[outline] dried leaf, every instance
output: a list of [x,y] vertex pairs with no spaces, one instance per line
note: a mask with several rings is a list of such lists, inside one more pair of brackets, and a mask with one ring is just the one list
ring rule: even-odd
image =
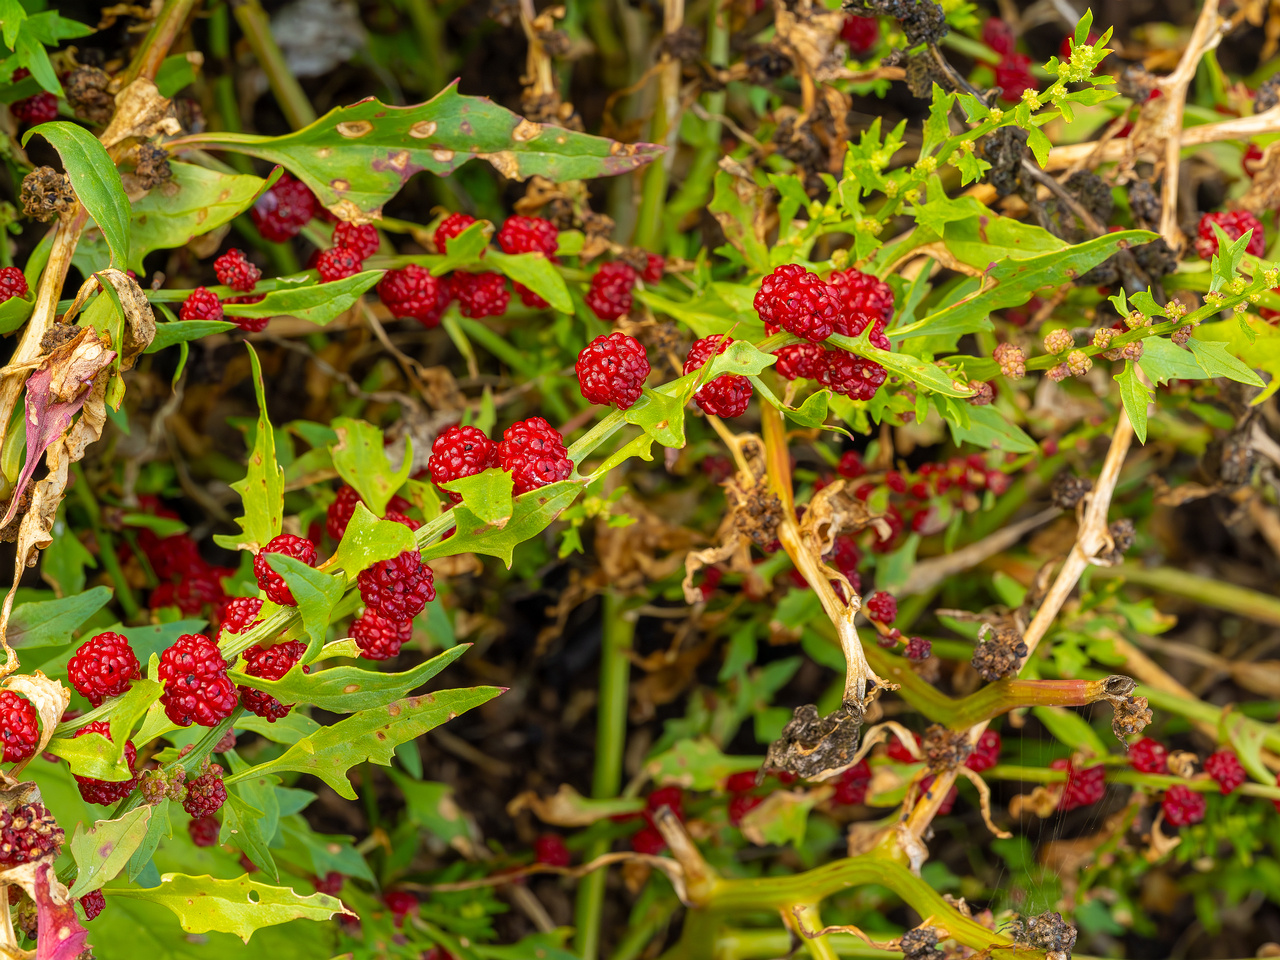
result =
[[[27,699],[36,708],[39,719],[40,741],[32,756],[40,756],[44,751],[69,704],[71,692],[60,682],[47,677],[38,669],[33,675],[11,675],[3,682],[3,687]],[[17,776],[30,759],[15,765],[9,776]]]
[[568,827],[582,827],[621,814],[639,813],[644,807],[644,800],[625,798],[599,800],[585,798],[568,784],[562,784],[557,792],[549,798],[543,798],[533,791],[522,792],[507,804],[507,814],[513,817],[527,809],[546,824]]

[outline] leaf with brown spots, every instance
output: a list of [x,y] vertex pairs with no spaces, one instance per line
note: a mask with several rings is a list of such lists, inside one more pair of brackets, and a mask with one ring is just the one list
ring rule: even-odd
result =
[[484,98],[459,95],[455,82],[426,103],[405,107],[385,105],[373,98],[333,110],[309,126],[285,136],[273,137],[212,131],[186,137],[168,144],[171,151],[186,148],[215,149],[244,153],[281,164],[307,184],[330,210],[349,222],[369,222],[380,218],[382,206],[416,173],[423,170],[445,177],[473,157],[487,160],[506,177],[519,180],[538,175],[556,182],[626,174],[655,159],[665,148],[649,143],[626,144],[554,126],[533,123]]

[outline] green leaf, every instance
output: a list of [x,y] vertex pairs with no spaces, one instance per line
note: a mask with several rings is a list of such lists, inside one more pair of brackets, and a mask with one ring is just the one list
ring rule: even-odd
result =
[[229,673],[236,683],[264,691],[283,703],[304,703],[335,713],[350,713],[382,707],[404,696],[437,675],[469,649],[470,644],[460,644],[407,671],[399,673],[384,673],[354,665],[340,665],[309,674],[297,669],[292,670],[279,680],[273,681],[246,675],[236,669]]
[[363,503],[358,503],[331,563],[346,572],[348,581],[354,579],[357,573],[380,561],[393,558],[405,551],[417,550],[417,546],[412,532],[405,524],[376,518]]
[[1142,371],[1153,383],[1163,384],[1175,379],[1204,379],[1207,375],[1197,362],[1195,357],[1190,351],[1175,344],[1166,338],[1153,336],[1142,339],[1143,353],[1138,363]]
[[1038,126],[1032,126],[1027,130],[1028,136],[1027,145],[1032,151],[1040,167],[1045,167],[1053,144]]
[[207,336],[235,328],[235,324],[227,321],[194,320],[190,321],[175,321],[157,324],[154,338],[143,353],[155,353],[174,345],[200,339]]
[[1074,751],[1096,758],[1106,757],[1108,751],[1097,733],[1082,716],[1065,708],[1056,706],[1034,706],[1033,712],[1055,738]]
[[403,484],[412,470],[412,442],[407,440],[404,459],[399,469],[393,470],[385,451],[382,431],[365,421],[341,416],[331,423],[338,439],[331,448],[334,467],[345,482],[354,488],[375,515],[383,515],[392,496]]
[[828,401],[830,397],[830,391],[822,389],[806,398],[801,407],[797,408],[788,406],[773,393],[761,378],[752,375],[750,379],[756,392],[769,404],[782,411],[790,419],[803,426],[812,428],[821,427],[825,422],[828,410]]
[[513,513],[513,475],[507,471],[491,467],[477,474],[448,482],[442,485],[444,489],[462,496],[462,504],[478,519],[499,528],[506,525]]
[[316,876],[323,876],[330,871],[338,871],[347,876],[374,882],[374,878],[364,857],[353,847],[350,836],[320,834],[313,831],[308,823],[299,815],[282,818],[280,826],[281,834],[291,847],[295,847],[306,853]]
[[541,532],[577,497],[583,486],[582,480],[566,480],[551,484],[515,497],[511,519],[501,528],[486,523],[460,503],[452,511],[456,527],[455,535],[427,546],[421,552],[423,560],[469,552],[498,557],[510,568],[515,546]]
[[758,806],[748,812],[742,819],[740,828],[745,836],[754,843],[761,846],[772,845],[798,846],[803,842],[807,827],[807,819],[811,810],[818,802],[818,795],[812,791],[799,791],[777,790],[772,793]]
[[196,237],[207,234],[229,222],[252,205],[261,192],[267,188],[269,181],[258,176],[223,173],[193,164],[171,161],[172,177],[152,189],[132,205],[131,223],[132,237],[129,266],[142,276],[143,258],[152,251],[182,247]]
[[868,341],[836,335],[832,335],[829,342],[881,364],[889,371],[910,380],[935,392],[952,397],[967,397],[972,393],[967,386],[954,380],[935,364],[909,354],[886,351],[870,345]]
[[256,552],[281,532],[283,523],[283,501],[284,489],[283,472],[276,458],[275,435],[268,416],[261,368],[257,354],[252,345],[246,341],[245,345],[249,352],[259,413],[254,446],[248,459],[247,473],[244,479],[230,485],[241,497],[246,514],[237,521],[242,529],[241,535],[214,535],[215,542],[224,547],[235,550],[247,548]]
[[[230,793],[222,809],[222,825],[219,841],[233,843],[256,866],[274,881],[279,882],[279,871],[268,845],[270,835],[264,836],[267,826],[274,835],[275,823],[264,825],[262,812],[251,807],[236,793]],[[242,791],[246,784],[240,783]],[[270,796],[274,802],[274,793]]]
[[713,199],[707,208],[717,219],[727,239],[743,256],[752,273],[761,274],[769,272],[771,268],[768,248],[762,236],[765,217],[765,198],[763,192],[752,183],[743,181],[724,170],[718,170],[715,175]]
[[1139,379],[1137,366],[1131,361],[1126,360],[1124,370],[1113,378],[1119,383],[1123,405],[1133,427],[1135,435],[1140,442],[1145,444],[1147,433],[1147,408],[1152,398],[1152,391]]
[[770,353],[764,353],[747,340],[735,340],[722,352],[715,355],[708,363],[709,372],[704,375],[699,369],[699,382],[706,382],[726,374],[749,376],[759,375],[762,371],[776,363],[777,357]]
[[162,838],[172,838],[172,832],[169,815],[169,806],[170,802],[167,798],[148,808],[152,811],[147,826],[146,834],[130,858],[127,873],[128,880],[133,883],[151,861],[152,857],[156,851]]
[[146,715],[152,704],[158,701],[163,692],[163,683],[146,678],[133,681],[130,689],[124,694],[110,701],[109,723],[112,743],[117,745],[117,760],[122,756],[135,724]]
[[196,81],[196,67],[187,56],[179,54],[165,58],[156,74],[155,80],[158,91],[162,97],[171,98],[184,88]]
[[122,782],[130,779],[133,775],[114,743],[99,733],[90,733],[74,738],[53,738],[46,749],[49,753],[67,760],[72,774],[113,782]]
[[268,565],[285,580],[296,601],[307,635],[317,644],[322,643],[332,618],[333,608],[343,595],[345,588],[343,580],[315,569],[293,557],[278,553],[264,553]]
[[[256,776],[293,771],[314,775],[324,781],[345,799],[354,800],[358,797],[346,773],[353,766],[367,760],[385,766],[390,766],[396,745],[415,739],[458,715],[484,703],[503,692],[501,687],[474,687],[446,691],[398,700],[384,707],[361,711],[346,719],[320,730],[290,747],[281,755],[254,768],[252,774]],[[242,778],[238,774],[225,779],[229,784]]]
[[14,296],[0,304],[0,334],[14,331],[22,327],[34,309],[34,297],[24,297]]
[[946,92],[935,82],[932,86],[932,95],[929,116],[924,125],[922,145],[920,149],[920,157],[930,156],[939,144],[946,140],[950,134],[949,115],[955,100],[955,94]]
[[433,276],[442,276],[462,267],[479,265],[489,243],[489,238],[493,228],[489,221],[477,220],[468,226],[459,234],[445,240],[445,250],[439,252],[443,255],[430,271]]
[[1264,386],[1263,382],[1252,369],[1234,356],[1226,351],[1227,343],[1203,341],[1194,337],[1188,341],[1188,345],[1197,362],[1208,377],[1224,377],[1253,386],[1260,387]]
[[685,445],[684,422],[685,398],[683,394],[677,396],[667,392],[667,384],[657,390],[644,389],[643,393],[632,406],[623,412],[624,420],[628,423],[641,427],[649,437],[664,447],[681,448]]
[[519,254],[507,254],[491,249],[486,256],[486,261],[514,281],[530,289],[548,303],[552,309],[569,315],[574,312],[573,302],[563,276],[553,263],[539,251]]
[[657,783],[678,785],[686,789],[702,791],[720,788],[727,777],[737,772],[759,769],[763,760],[759,757],[725,755],[709,737],[699,737],[695,739],[683,739],[670,749],[646,762],[646,771]]
[[523,119],[487,99],[459,95],[455,81],[426,103],[404,107],[383,104],[372,98],[335,109],[305,128],[278,138],[216,131],[186,138],[193,146],[247,153],[287,167],[315,192],[323,204],[345,219],[379,217],[383,205],[420,169],[446,177],[471,158],[485,159],[509,179],[523,180],[537,174],[555,182],[626,174],[662,154],[663,147],[647,143],[624,144],[550,125],[539,125]]
[[195,877],[176,873],[164,873],[158,887],[149,888],[114,886],[107,891],[112,898],[128,898],[161,904],[177,915],[183,930],[190,934],[201,934],[215,931],[235,934],[247,943],[255,930],[301,918],[323,921],[348,911],[339,899],[318,893],[303,897],[289,888],[259,883],[245,876],[234,879],[216,879],[210,876]]
[[70,891],[71,896],[78,897],[97,889],[116,877],[124,868],[147,835],[152,811],[151,806],[141,805],[115,820],[98,821],[86,830],[84,822],[77,823],[69,848],[78,869],[76,880]]
[[268,318],[281,315],[293,316],[317,324],[325,324],[350,309],[364,292],[376,284],[384,274],[383,270],[367,270],[339,280],[270,291],[261,301],[254,303],[223,303],[224,315],[254,318]]
[[1037,290],[1047,286],[1055,286],[1082,274],[1111,256],[1122,246],[1144,243],[1157,239],[1156,234],[1140,230],[1128,230],[1105,235],[1059,251],[1028,258],[1002,258],[988,269],[982,290],[911,324],[887,331],[893,341],[915,336],[967,333],[993,329],[988,315],[997,309],[1025,304]]
[[453,787],[443,783],[415,780],[392,768],[387,772],[406,799],[406,815],[415,823],[445,843],[465,850],[475,838],[470,824],[455,800]]
[[115,164],[100,141],[84,128],[66,121],[53,121],[29,129],[21,140],[24,147],[33,135],[38,134],[48,140],[61,157],[64,168],[79,201],[100,229],[111,253],[111,264],[123,270],[129,264],[130,217],[131,207]]
[[103,586],[98,586],[79,594],[57,599],[19,604],[13,608],[5,637],[12,648],[21,650],[62,645],[71,640],[71,634],[110,600],[113,591]]
[[1036,442],[1019,427],[1007,418],[995,407],[988,405],[967,408],[969,419],[968,425],[962,425],[944,416],[957,444],[967,442],[985,448],[993,448],[1018,453],[1032,453],[1038,449]]

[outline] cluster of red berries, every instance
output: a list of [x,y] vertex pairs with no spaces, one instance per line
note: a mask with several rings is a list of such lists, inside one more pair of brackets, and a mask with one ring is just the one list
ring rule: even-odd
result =
[[[154,610],[175,605],[185,616],[195,616],[220,607],[226,599],[223,578],[233,575],[233,569],[213,565],[204,560],[195,541],[185,533],[173,534],[162,538],[145,528],[139,532],[136,543],[160,581],[149,597],[149,607]],[[154,496],[146,495],[139,498],[141,509],[154,516],[178,520],[177,513],[163,506]],[[121,550],[124,559],[129,559],[128,546],[122,543]]]
[[1001,58],[995,68],[995,84],[1001,88],[1001,99],[1006,102],[1020,101],[1025,90],[1035,91],[1039,87],[1030,72],[1031,58],[1016,51],[1013,32],[1009,25],[999,18],[993,17],[985,21],[982,33],[982,41]]
[[[442,432],[433,443],[428,469],[434,482],[440,485],[496,467],[512,474],[514,494],[518,495],[570,477],[575,466],[566,451],[561,434],[541,417],[532,417],[507,427],[500,442],[495,443],[473,426],[453,426]],[[458,503],[461,498],[450,492],[450,499]]]
[[380,245],[380,239],[376,227],[368,224],[356,224],[340,221],[335,225],[330,248],[316,252],[308,265],[317,270],[322,283],[333,282],[359,273],[363,268],[364,260],[376,253]]
[[229,665],[214,642],[202,634],[184,634],[159,656],[158,677],[165,685],[160,700],[170,721],[184,728],[194,722],[202,726],[215,726],[234,712],[238,702],[237,688],[227,675]]
[[878,19],[874,17],[852,15],[846,17],[841,28],[840,37],[847,44],[852,55],[860,57],[864,57],[872,52],[880,41],[880,29]]
[[1105,769],[1102,765],[1080,768],[1075,766],[1069,759],[1061,758],[1050,762],[1050,769],[1067,771],[1067,779],[1058,806],[1059,811],[1066,812],[1099,802],[1105,794]]
[[9,266],[0,268],[0,304],[14,297],[26,297],[29,289],[25,276],[18,267]]
[[[283,678],[300,660],[306,651],[306,643],[295,640],[268,647],[254,645],[244,652],[245,663],[244,671],[247,675],[274,681]],[[283,704],[273,696],[247,686],[242,685],[238,688],[242,703],[248,711],[271,722],[287,716],[294,704]],[[261,601],[256,598],[243,598],[255,600],[260,606]],[[309,667],[303,667],[303,672],[309,672]]]
[[753,771],[735,773],[726,779],[725,788],[731,795],[726,809],[731,826],[739,826],[747,814],[764,802],[764,798],[754,794],[760,779],[758,772]]
[[539,836],[534,842],[534,855],[536,863],[558,867],[568,867],[571,862],[571,856],[569,851],[560,835],[547,833]]
[[[657,856],[666,849],[666,842],[654,824],[656,813],[664,807],[669,808],[679,821],[684,822],[683,793],[679,787],[669,786],[656,789],[647,796],[645,810],[640,814],[647,824],[638,830],[631,838],[632,849],[637,853]],[[613,818],[624,821],[634,819],[636,815],[625,815]]]
[[417,911],[419,904],[417,896],[410,891],[388,891],[383,896],[383,900],[393,916],[395,926],[402,926],[406,918]]
[[582,396],[593,404],[615,405],[622,409],[629,409],[640,397],[651,369],[644,347],[634,338],[620,332],[598,336],[579,353],[575,368]]
[[320,209],[319,201],[311,190],[303,183],[287,173],[283,173],[276,183],[258,199],[250,213],[254,224],[264,239],[273,242],[286,242],[294,237],[307,225]]
[[[745,376],[733,374],[725,374],[716,377],[702,385],[694,395],[695,402],[706,414],[723,418],[738,417],[746,411],[753,393],[751,381]],[[696,340],[691,347],[683,366],[683,374],[688,375],[699,370],[714,356],[724,353],[733,342],[732,338],[726,335],[713,335]]]
[[[109,806],[113,805],[131,794],[137,785],[138,779],[135,769],[137,751],[132,741],[127,741],[124,754],[130,774],[129,778],[123,781],[107,781],[78,775],[74,776],[81,796],[87,803]],[[106,721],[94,721],[74,733],[75,738],[92,733],[98,733],[111,742],[110,724]]]
[[1249,254],[1260,258],[1265,254],[1266,242],[1263,225],[1252,213],[1242,210],[1205,213],[1199,222],[1195,244],[1196,253],[1202,260],[1208,260],[1219,253],[1219,243],[1212,224],[1217,224],[1227,238],[1233,241],[1252,231],[1245,251]]
[[[33,96],[21,99],[8,105],[14,118],[21,123],[32,126],[56,120],[58,116],[58,98],[56,94],[43,90]],[[22,67],[14,71],[11,79],[15,83],[31,75],[28,68]]]
[[227,792],[222,776],[223,770],[219,765],[213,764],[186,785],[186,795],[182,802],[183,809],[193,818],[210,817],[220,809],[227,799]]
[[[1203,821],[1208,803],[1203,794],[1183,784],[1175,784],[1166,791],[1161,803],[1166,822],[1175,827],[1187,826]],[[1234,792],[1246,781],[1247,775],[1236,753],[1229,749],[1219,749],[1204,760],[1204,770],[1218,786],[1220,793],[1224,795]],[[1149,737],[1144,737],[1129,746],[1129,763],[1136,771],[1163,775],[1168,772],[1168,751],[1161,743]]]

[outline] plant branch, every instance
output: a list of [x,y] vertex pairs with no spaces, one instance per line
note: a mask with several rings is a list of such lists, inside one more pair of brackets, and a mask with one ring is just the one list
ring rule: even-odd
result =
[[264,73],[280,107],[291,127],[296,130],[308,126],[318,118],[315,110],[286,61],[284,55],[271,32],[270,21],[258,0],[231,0],[232,10],[245,38]]
[[138,78],[154,80],[166,56],[185,27],[199,0],[167,0],[130,65],[122,76],[121,89]]

